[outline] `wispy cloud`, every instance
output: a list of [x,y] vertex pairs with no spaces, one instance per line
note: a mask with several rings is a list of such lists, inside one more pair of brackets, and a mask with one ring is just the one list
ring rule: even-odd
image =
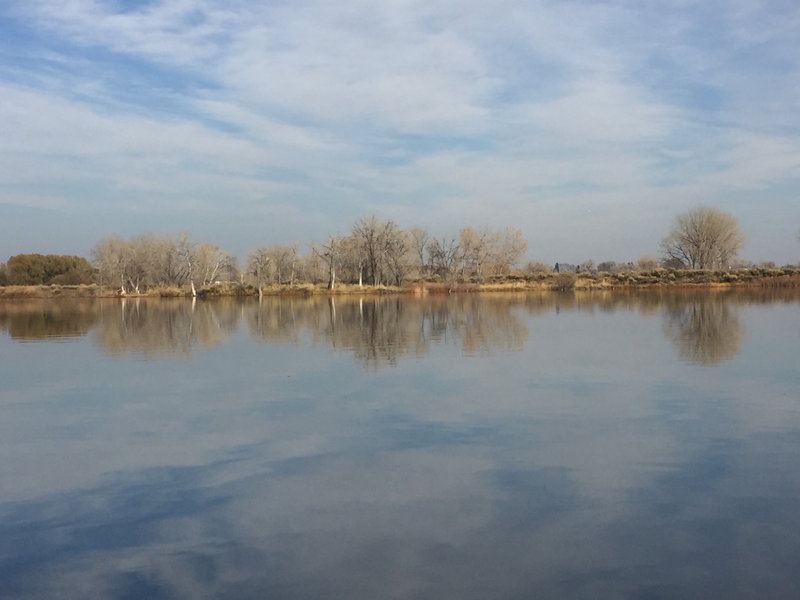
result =
[[[97,0],[43,1],[8,4],[0,13],[0,104],[0,205],[33,206],[32,198],[61,198],[59,218],[83,218],[97,206],[117,206],[123,215],[135,203],[142,228],[181,219],[181,227],[208,231],[216,213],[236,214],[244,221],[278,217],[284,221],[261,229],[243,227],[241,236],[215,240],[239,253],[275,234],[278,241],[305,240],[344,229],[363,212],[375,212],[446,232],[466,223],[512,223],[550,246],[541,248],[542,259],[631,258],[655,251],[672,213],[700,201],[747,214],[748,202],[757,202],[775,215],[748,250],[759,256],[793,260],[800,205],[790,192],[800,183],[800,131],[794,121],[800,105],[800,60],[794,46],[800,31],[800,10],[793,3],[691,2],[653,6],[623,2],[517,3],[372,2],[232,3],[180,0],[124,4]],[[20,235],[3,225],[4,253],[15,252]],[[95,233],[100,238],[113,224],[98,218]]]

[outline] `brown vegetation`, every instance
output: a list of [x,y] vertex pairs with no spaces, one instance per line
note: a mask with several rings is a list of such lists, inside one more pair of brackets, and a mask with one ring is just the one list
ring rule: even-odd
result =
[[[798,271],[791,267],[777,268],[774,263],[751,264],[735,259],[743,239],[734,216],[703,206],[677,216],[670,234],[662,241],[663,259],[645,256],[634,262],[584,260],[581,264],[529,262],[522,267],[520,262],[528,248],[523,232],[514,228],[464,227],[454,236],[433,237],[422,226],[403,230],[396,222],[371,216],[356,221],[346,235],[330,235],[324,243],[312,244],[307,254],[301,254],[299,244],[260,246],[248,256],[245,269],[240,271],[236,258],[214,244],[194,241],[186,234],[148,234],[128,239],[112,236],[100,240],[91,251],[92,263],[81,257],[31,254],[12,256],[6,264],[0,263],[0,298],[73,296],[235,296],[410,293],[419,294],[485,291],[618,289],[631,287],[748,286],[794,287],[800,285]],[[98,284],[79,287],[64,284]]]
[[[648,288],[800,288],[800,269],[791,267],[770,269],[758,268],[718,271],[703,271],[659,268],[647,271],[623,271],[612,273],[557,273],[535,272],[524,275],[495,276],[482,283],[472,281],[459,281],[421,280],[401,286],[360,286],[356,284],[339,284],[332,290],[324,283],[272,283],[261,287],[262,296],[365,295],[405,293],[417,295],[440,294],[457,294],[483,292],[614,290]],[[63,286],[0,286],[0,298],[81,298],[119,296],[119,289],[101,288],[97,285]],[[236,282],[224,282],[197,289],[197,297],[229,297],[258,296],[258,287]],[[152,287],[143,295],[161,297],[185,297],[193,295],[191,288],[186,285]],[[126,297],[136,297],[135,293]]]

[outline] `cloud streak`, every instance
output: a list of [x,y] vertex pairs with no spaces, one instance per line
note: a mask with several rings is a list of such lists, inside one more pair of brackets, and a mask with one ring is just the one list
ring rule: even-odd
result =
[[[266,5],[204,1],[146,2],[125,11],[111,1],[14,2],[0,14],[0,89],[1,134],[0,207],[32,208],[38,198],[59,198],[56,221],[87,218],[97,206],[115,206],[131,227],[212,231],[220,213],[235,214],[244,222],[263,221],[263,227],[243,226],[240,234],[213,240],[241,253],[260,243],[311,239],[348,228],[353,219],[370,212],[400,219],[406,225],[425,222],[442,234],[470,222],[520,225],[544,260],[628,259],[655,251],[673,213],[699,202],[719,205],[744,219],[760,206],[775,216],[759,222],[746,253],[787,261],[794,258],[800,210],[794,192],[800,179],[800,133],[793,120],[800,105],[800,63],[793,46],[800,29],[800,11],[791,3],[766,9],[752,2],[683,4],[652,8],[620,2],[555,4],[502,2],[496,5],[401,2],[295,3]],[[2,225],[3,254],[33,250],[10,225]],[[98,239],[116,228],[113,218],[94,223]],[[62,239],[66,251],[86,251],[85,240]],[[595,234],[577,239],[569,236],[586,230]]]

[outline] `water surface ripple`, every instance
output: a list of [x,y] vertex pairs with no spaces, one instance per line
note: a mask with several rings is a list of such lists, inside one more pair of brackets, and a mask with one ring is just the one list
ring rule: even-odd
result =
[[0,598],[454,598],[800,598],[800,293],[768,291],[743,292],[473,295],[414,298],[386,297],[193,301],[180,299],[0,302]]

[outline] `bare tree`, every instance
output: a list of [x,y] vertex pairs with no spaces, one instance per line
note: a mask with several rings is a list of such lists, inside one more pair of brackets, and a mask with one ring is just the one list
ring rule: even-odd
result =
[[324,265],[320,257],[312,246],[312,251],[307,255],[298,259],[298,278],[316,285],[322,281],[327,277],[327,265]]
[[[353,237],[358,240],[359,251],[363,257],[363,265],[367,272],[368,279],[373,286],[379,286],[383,280],[384,271],[389,270],[388,255],[392,251],[396,266],[398,265],[399,249],[403,248],[403,255],[407,250],[407,243],[403,239],[403,233],[393,220],[383,221],[374,216],[361,218],[353,227],[352,232]],[[392,275],[396,278],[396,274],[393,270]]]
[[342,239],[341,248],[341,262],[342,268],[349,276],[351,281],[357,280],[359,288],[363,287],[363,278],[365,259],[362,249],[361,238],[353,232],[350,235]]
[[520,229],[511,227],[507,227],[498,237],[499,239],[494,258],[493,270],[496,275],[505,275],[509,274],[513,266],[517,265],[527,252],[528,248],[528,243]]
[[204,287],[213,284],[222,273],[230,270],[234,262],[232,257],[218,246],[207,243],[199,243],[195,249],[194,268],[196,278]]
[[192,275],[192,264],[194,245],[186,234],[178,235],[150,235],[139,238],[143,253],[146,257],[146,268],[150,285],[179,287],[189,282]]
[[144,235],[130,240],[125,241],[123,247],[126,254],[125,276],[128,283],[128,291],[138,294],[141,292],[142,288],[147,286],[148,282],[147,259],[148,261],[147,248]]
[[386,234],[385,247],[385,258],[386,264],[396,286],[401,286],[410,267],[410,252],[411,248],[408,235],[403,231],[397,227],[390,221],[385,233]]
[[457,240],[453,238],[449,239],[445,238],[438,239],[434,237],[428,245],[428,250],[432,271],[442,279],[447,279],[454,275],[461,252]]
[[272,262],[272,258],[269,247],[258,247],[248,257],[248,273],[255,278],[256,285],[259,293],[259,298],[263,296],[262,287],[269,276]]
[[332,290],[335,288],[336,272],[341,260],[342,248],[343,243],[342,238],[335,236],[331,236],[326,242],[312,248],[313,252],[324,261],[328,269],[328,289]]
[[426,254],[430,238],[426,229],[421,227],[416,226],[409,229],[409,236],[411,248],[413,252],[419,277],[425,277],[428,272],[428,262],[426,259]]
[[459,244],[461,251],[461,265],[462,277],[466,270],[480,281],[482,279],[485,266],[496,255],[499,238],[498,234],[485,227],[476,230],[471,227],[465,227],[459,233]]
[[745,242],[737,221],[732,215],[711,207],[698,207],[677,216],[670,232],[661,242],[666,262],[677,261],[686,268],[702,269],[727,268]]
[[95,267],[98,271],[101,285],[105,283],[118,289],[123,294],[127,293],[128,277],[128,267],[130,259],[129,247],[127,242],[119,236],[112,236],[103,239],[96,243],[91,251],[91,257]]
[[176,241],[176,250],[179,256],[185,270],[185,277],[189,281],[191,288],[192,296],[196,296],[196,290],[194,281],[195,261],[195,250],[196,244],[190,240],[188,234],[181,234]]

